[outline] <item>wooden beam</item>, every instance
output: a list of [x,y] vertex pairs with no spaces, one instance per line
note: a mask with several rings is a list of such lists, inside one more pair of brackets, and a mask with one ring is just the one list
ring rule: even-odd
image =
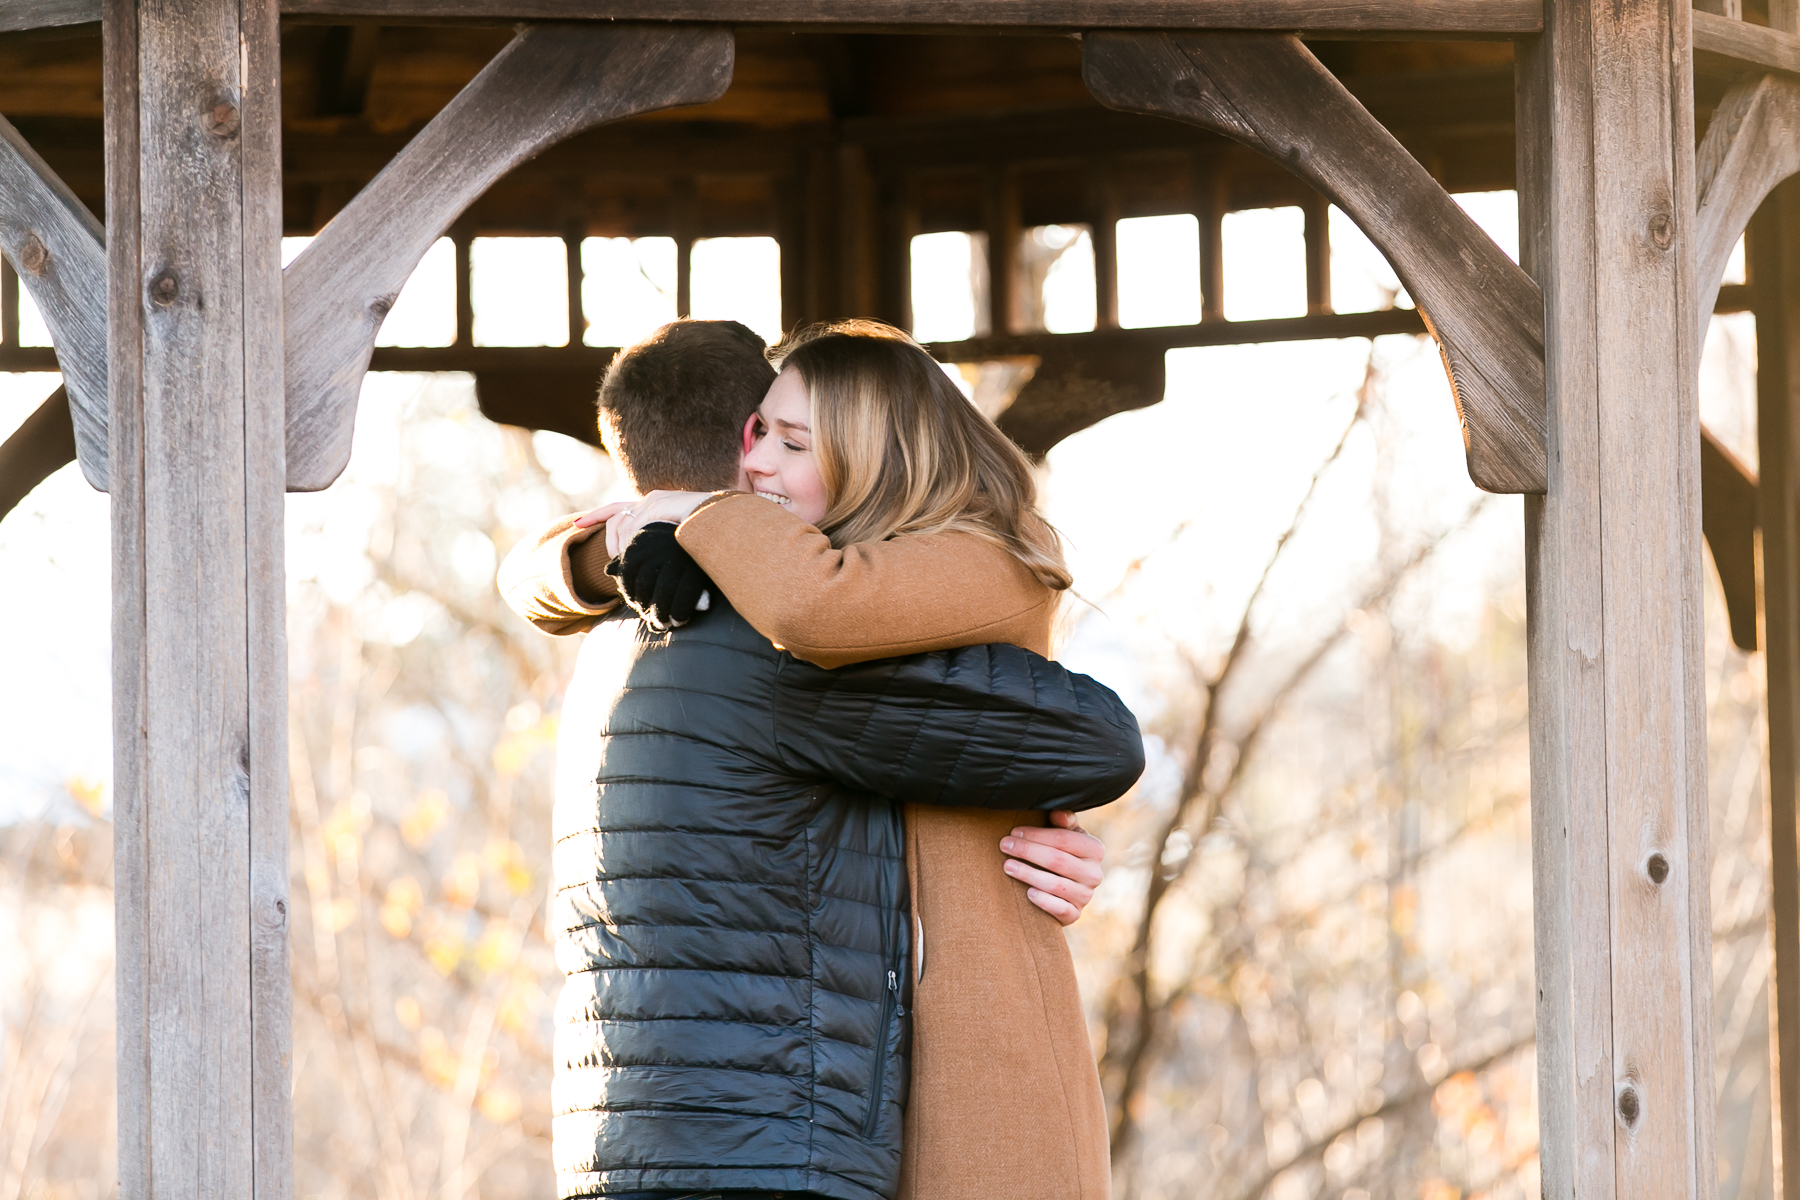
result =
[[58,387],[0,446],[0,519],[4,517],[42,481],[76,457],[76,444],[66,387]]
[[93,486],[103,491],[107,488],[106,264],[102,226],[9,122],[0,117],[0,246],[39,308],[52,335],[71,400],[78,451],[84,475]]
[[729,32],[686,28],[540,25],[523,30],[317,237],[286,270],[288,488],[300,492],[328,487],[348,461],[356,402],[377,331],[405,281],[430,246],[491,183],[544,146],[594,125],[649,111],[711,100],[722,94],[731,79],[733,42]]
[[1770,1022],[1772,1117],[1779,1196],[1800,1197],[1800,847],[1795,805],[1800,789],[1800,419],[1800,264],[1800,180],[1777,186],[1750,224],[1747,249],[1757,288],[1756,318],[1759,470],[1758,516],[1762,531],[1763,622],[1766,646],[1771,866],[1770,917],[1773,951]]
[[577,20],[707,22],[844,27],[1049,27],[1053,29],[1147,28],[1295,30],[1320,33],[1454,35],[1469,37],[1508,37],[1537,33],[1543,26],[1540,0],[1353,0],[1323,5],[1313,0],[1208,0],[1179,4],[1163,0],[283,0],[284,14],[324,17],[358,16],[400,23],[421,20]]
[[124,1197],[244,1196],[284,1200],[292,1191],[289,1026],[282,433],[278,30],[274,0],[108,0],[104,31],[109,239],[109,367],[112,511],[119,1172]]
[[101,0],[9,0],[0,9],[0,33],[84,24],[98,24],[101,19]]
[[1800,36],[1780,29],[1761,26],[1711,13],[1696,11],[1693,15],[1693,47],[1695,51],[1719,55],[1748,66],[1788,73],[1800,73]]
[[1697,326],[1703,335],[1732,252],[1748,221],[1777,184],[1800,170],[1800,81],[1767,73],[1732,87],[1720,102],[1696,154],[1696,191],[1699,198],[1696,236]]
[[1732,642],[1747,653],[1757,651],[1758,586],[1755,543],[1758,524],[1758,477],[1703,426],[1700,461],[1703,533],[1724,593]]
[[1689,0],[1549,0],[1544,37],[1520,47],[1518,140],[1522,255],[1544,290],[1549,444],[1547,494],[1525,500],[1540,1148],[1543,1194],[1558,1197],[1711,1197],[1717,1186],[1713,1149],[1714,1094],[1697,375],[1699,344],[1693,313],[1694,187]]
[[1545,487],[1543,305],[1538,288],[1334,76],[1293,35],[1096,33],[1084,38],[1084,75],[1092,93],[1111,108],[1170,117],[1231,137],[1289,167],[1355,219],[1392,264],[1439,341],[1462,423],[1470,473],[1479,487],[1496,492],[1539,492]]

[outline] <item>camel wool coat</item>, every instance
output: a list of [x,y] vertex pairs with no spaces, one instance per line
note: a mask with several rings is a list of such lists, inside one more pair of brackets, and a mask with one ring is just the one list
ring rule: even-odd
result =
[[[1110,1175],[1105,1109],[1070,952],[1059,923],[1027,900],[1024,887],[1004,874],[1000,839],[1021,823],[1042,824],[1040,815],[941,808],[905,805],[906,855],[915,922],[912,1073],[902,1153],[901,1200],[1107,1200]],[[913,535],[836,550],[818,530],[762,497],[732,492],[704,505],[677,529],[677,537],[745,618],[770,641],[800,658],[825,667],[967,645],[1004,641],[1047,656],[1058,596],[1000,546],[965,532]],[[579,632],[618,603],[585,600],[611,590],[601,568],[605,551],[575,549],[594,533],[573,528],[570,516],[510,556],[499,581],[511,605],[547,633]]]

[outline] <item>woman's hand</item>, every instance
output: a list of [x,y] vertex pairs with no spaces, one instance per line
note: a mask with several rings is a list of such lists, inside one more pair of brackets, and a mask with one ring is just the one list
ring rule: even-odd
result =
[[1003,866],[1008,875],[1026,884],[1028,899],[1067,927],[1075,922],[1091,899],[1103,876],[1104,843],[1081,828],[1076,813],[1057,811],[1051,813],[1052,827],[1017,827],[999,843],[1008,857]]
[[605,521],[607,528],[607,548],[611,558],[617,558],[639,528],[646,524],[659,521],[679,524],[714,493],[709,492],[653,490],[641,499],[605,505],[576,520],[577,527],[588,527]]

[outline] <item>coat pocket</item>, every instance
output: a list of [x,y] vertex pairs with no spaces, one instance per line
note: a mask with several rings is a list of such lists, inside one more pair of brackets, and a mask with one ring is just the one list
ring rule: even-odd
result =
[[893,1024],[899,1014],[899,993],[897,972],[891,969],[886,972],[886,988],[884,992],[870,1084],[868,1103],[861,1135],[866,1139],[873,1138],[878,1124],[889,1057],[893,1053],[891,1045]]

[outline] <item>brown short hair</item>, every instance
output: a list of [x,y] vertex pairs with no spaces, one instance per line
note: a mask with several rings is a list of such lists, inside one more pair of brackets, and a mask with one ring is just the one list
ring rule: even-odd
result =
[[742,428],[776,377],[765,357],[765,343],[753,331],[735,321],[681,319],[663,326],[639,343],[621,350],[610,363],[599,389],[598,422],[603,444],[641,493],[654,489],[711,490],[730,488],[737,484]]

